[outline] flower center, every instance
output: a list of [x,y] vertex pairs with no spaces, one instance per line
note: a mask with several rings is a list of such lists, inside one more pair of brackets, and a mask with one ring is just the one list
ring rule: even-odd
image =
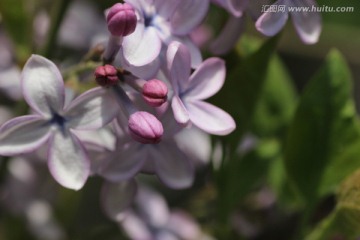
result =
[[52,119],[50,121],[51,124],[55,124],[59,126],[61,127],[59,128],[64,128],[64,127],[66,120],[65,118],[57,113],[53,113]]
[[144,23],[145,27],[147,27],[152,26],[153,22],[153,16],[151,15],[145,15],[144,18]]

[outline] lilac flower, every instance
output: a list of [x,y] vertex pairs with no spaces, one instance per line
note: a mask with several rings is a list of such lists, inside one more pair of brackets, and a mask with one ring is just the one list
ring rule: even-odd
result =
[[190,57],[189,50],[183,45],[177,42],[173,42],[169,46],[167,54],[168,68],[174,92],[172,100],[172,107],[176,121],[181,124],[185,125],[191,122],[204,131],[212,134],[221,135],[227,135],[235,129],[235,123],[232,117],[227,113],[221,109],[203,101],[203,100],[212,96],[220,90],[224,83],[225,77],[225,64],[220,58],[212,58],[208,59],[201,64],[190,77]]
[[[165,200],[161,195],[150,189],[143,186],[140,186],[136,195],[134,208],[124,211],[124,207],[123,200],[118,204],[114,201],[109,201],[111,199],[116,200],[113,197],[107,198],[108,202],[116,203],[111,205],[104,205],[107,215],[114,220],[118,222],[130,239],[143,240],[161,240],[165,239],[178,240],[211,240],[213,238],[202,232],[200,227],[186,212],[179,210],[170,210]],[[127,199],[127,194],[124,188],[119,187],[117,188],[113,188],[109,195],[110,196],[116,196],[118,199]]]
[[38,55],[33,55],[27,62],[24,67],[21,80],[23,96],[35,114],[15,118],[3,124],[0,130],[0,155],[17,155],[33,151],[38,148],[46,142],[49,142],[48,155],[48,165],[51,173],[58,182],[65,187],[77,190],[83,186],[89,174],[89,170],[90,166],[87,154],[78,138],[73,133],[71,129],[83,130],[100,128],[112,120],[118,112],[117,104],[112,97],[107,95],[107,91],[100,88],[93,89],[83,94],[73,101],[67,106],[64,107],[65,96],[64,83],[57,67],[50,61]]
[[121,53],[126,63],[135,66],[143,66],[152,63],[159,56],[162,46],[167,45],[172,41],[177,40],[188,46],[191,50],[192,64],[196,66],[201,63],[201,54],[199,50],[190,39],[189,34],[200,22],[204,17],[208,8],[208,0],[126,0],[125,2],[129,3],[135,8],[138,19],[137,26],[134,33],[124,38]]
[[50,179],[50,175],[46,170],[41,160],[31,155],[10,159],[8,166],[7,164],[8,172],[4,179],[5,180],[0,189],[0,203],[3,204],[6,209],[16,216],[24,218],[31,233],[39,239],[46,239],[59,240],[65,238],[65,232],[55,219],[51,205],[55,199],[57,188],[56,183]]
[[312,0],[277,0],[273,5],[279,10],[281,6],[285,6],[284,11],[268,11],[262,14],[259,18],[256,23],[256,28],[262,33],[268,36],[273,36],[277,34],[285,25],[290,14],[291,15],[294,26],[298,34],[303,42],[307,44],[313,44],[317,42],[319,38],[321,31],[321,15],[317,12],[306,11],[302,9],[289,12],[289,8],[300,8],[302,7],[311,9],[313,6],[317,6],[316,1]]

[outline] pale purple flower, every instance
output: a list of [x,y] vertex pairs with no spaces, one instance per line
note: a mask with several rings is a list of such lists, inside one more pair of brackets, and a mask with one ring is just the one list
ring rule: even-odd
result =
[[315,0],[278,0],[273,4],[278,10],[280,6],[285,6],[284,11],[268,11],[262,14],[258,19],[256,23],[256,28],[262,33],[268,36],[273,36],[277,34],[285,25],[290,15],[291,15],[293,24],[299,36],[304,43],[309,44],[313,44],[317,42],[319,38],[321,31],[321,17],[320,13],[316,12],[308,11],[301,9],[293,9],[293,11],[289,11],[290,8],[295,8],[302,7],[311,9],[314,5],[316,8],[317,4]]
[[138,19],[137,26],[134,33],[128,36],[123,39],[122,48],[120,52],[125,62],[125,65],[142,66],[152,63],[160,54],[162,46],[166,46],[171,42],[175,40],[179,41],[188,46],[191,51],[192,62],[193,66],[199,65],[202,60],[200,51],[191,40],[189,36],[190,32],[203,20],[208,8],[208,0],[126,0],[125,2],[129,3],[135,8]]
[[191,60],[189,51],[185,46],[178,42],[174,42],[169,45],[167,53],[168,69],[174,92],[174,95],[171,102],[172,107],[176,121],[181,124],[186,125],[191,122],[199,128],[209,133],[219,135],[227,135],[235,129],[235,123],[232,117],[227,113],[221,109],[211,104],[202,101],[212,96],[220,90],[224,83],[226,71],[224,61],[218,58],[212,58],[205,60],[190,77],[191,70],[190,63]]
[[56,66],[50,61],[38,55],[33,55],[27,62],[24,67],[21,80],[23,96],[35,114],[15,118],[3,124],[0,130],[0,155],[17,155],[33,151],[38,148],[46,142],[49,142],[48,153],[48,165],[51,173],[58,182],[65,187],[78,190],[84,185],[89,174],[90,168],[88,157],[79,139],[73,133],[71,129],[87,130],[100,128],[108,123],[116,116],[118,109],[116,101],[103,89],[99,88],[93,89],[81,95],[64,108],[65,96],[64,83],[60,73]]
[[65,233],[61,227],[57,222],[54,216],[51,205],[55,199],[57,188],[56,183],[52,181],[51,177],[41,161],[41,160],[33,158],[36,156],[24,156],[24,157],[11,158],[7,166],[8,170],[3,183],[0,189],[0,196],[1,204],[3,204],[10,213],[23,218],[26,220],[28,228],[33,235],[40,239],[59,240],[65,238]]
[[112,197],[114,195],[119,199],[128,199],[128,195],[122,187],[114,188],[112,192],[108,192],[109,196],[106,202],[113,198],[112,205],[104,205],[107,215],[114,220],[118,222],[130,239],[137,240],[209,240],[214,239],[202,231],[200,227],[190,215],[183,211],[179,210],[171,210],[162,196],[154,191],[144,186],[140,186],[136,195],[134,208],[126,210],[124,207],[123,200],[117,204],[116,198]]

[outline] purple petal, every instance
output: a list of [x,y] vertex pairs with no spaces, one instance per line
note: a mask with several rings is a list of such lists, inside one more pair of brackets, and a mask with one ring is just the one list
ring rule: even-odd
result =
[[190,65],[191,61],[190,57],[190,53],[186,46],[178,42],[173,42],[168,46],[167,55],[167,63],[175,93],[180,93],[185,90],[188,83],[191,69]]
[[107,215],[107,216],[116,221],[122,220],[124,211],[127,207],[128,208],[134,199],[137,190],[137,186],[134,180],[126,181],[116,183],[106,182],[103,186],[101,192],[101,202],[103,209]]
[[238,17],[242,16],[248,4],[248,0],[211,0],[224,8],[233,15],[233,16]]
[[38,148],[48,140],[51,134],[50,127],[46,120],[39,116],[33,115],[28,115],[15,118],[9,121],[2,125],[0,129],[0,155],[16,155],[26,153],[33,151]]
[[[292,20],[298,34],[304,43],[309,44],[313,44],[317,42],[319,38],[322,29],[321,22],[321,15],[317,12],[302,11],[296,12],[291,12]],[[288,1],[292,6],[299,7],[309,7],[311,10],[312,6],[317,7],[317,3],[312,0],[294,0]]]
[[[203,131],[195,127],[185,128],[174,137],[177,144],[180,149],[185,152],[187,156],[191,157],[193,161],[199,163],[203,165],[208,163],[210,161],[210,157],[212,152],[211,139],[209,135]],[[191,141],[188,140],[191,139]],[[196,142],[196,144],[193,143]]]
[[122,48],[122,53],[125,59],[130,65],[139,66],[143,66],[148,64],[155,60],[159,56],[161,48],[162,43],[157,33],[155,28],[151,27],[145,27],[143,23],[138,23],[135,32],[124,38]]
[[180,239],[204,239],[202,238],[201,237],[201,230],[196,222],[189,215],[184,212],[180,211],[174,211],[169,218],[167,224],[167,228],[182,238]]
[[212,96],[220,90],[224,84],[226,71],[225,62],[219,58],[209,58],[200,65],[198,69],[194,72],[190,78],[190,83],[188,89],[189,89],[184,98],[195,99],[200,100],[208,98]]
[[193,29],[199,25],[204,18],[208,10],[209,4],[209,0],[182,0],[180,5],[179,5],[171,19],[172,32],[177,35],[186,35],[190,33]]
[[82,188],[86,181],[90,173],[90,161],[79,139],[73,134],[69,131],[64,131],[55,133],[52,138],[49,145],[48,164],[50,172],[58,183],[67,188],[78,190]]
[[202,56],[199,47],[193,42],[189,36],[181,36],[177,37],[173,36],[168,39],[168,42],[171,42],[176,41],[181,43],[186,46],[186,47],[190,53],[190,57],[191,59],[190,64],[192,68],[197,68],[202,62]]
[[[165,19],[169,19],[174,13],[176,9],[177,12],[178,8],[183,4],[181,0],[154,0],[154,3],[157,13],[163,17]],[[179,6],[180,2],[181,4],[180,6]]]
[[[273,36],[275,35],[283,28],[287,21],[288,17],[288,13],[287,11],[283,12],[273,11],[269,11],[264,13],[260,16],[256,22],[256,26],[257,30],[267,36]],[[278,6],[281,5],[286,5],[286,0],[279,0],[273,4]]]
[[172,100],[172,108],[174,115],[175,119],[179,124],[184,125],[184,126],[188,124],[190,120],[188,111],[187,110],[182,101],[178,96],[174,96]]
[[119,108],[115,98],[109,90],[102,88],[98,87],[90,90],[84,93],[74,100],[65,111],[64,117],[68,120],[67,125],[70,128],[74,128],[79,130],[83,129],[88,130],[97,129],[104,126],[108,123],[115,118],[119,110]]
[[225,54],[231,50],[235,45],[245,29],[245,17],[241,16],[242,17],[238,17],[230,16],[230,17],[226,24],[221,31],[216,39],[212,42],[210,47],[212,52],[217,55],[220,55]]
[[129,178],[134,177],[135,174],[139,172],[144,163],[145,157],[139,149],[139,144],[135,143],[128,145],[119,147],[116,152],[111,153],[109,157],[108,164],[102,168],[99,172],[99,174],[108,180],[113,182],[117,182],[129,179]]
[[133,75],[139,77],[137,78],[145,79],[145,80],[154,78],[158,72],[160,68],[160,62],[159,58],[157,58],[153,61],[146,65],[138,67],[131,65],[128,63],[126,61],[120,53],[115,61],[118,61],[122,67],[133,74]]
[[130,239],[147,240],[153,239],[152,233],[150,231],[143,220],[132,212],[128,211],[123,215],[125,215],[122,221],[121,220],[121,225],[123,228],[125,233],[128,235]]
[[153,148],[150,154],[153,156],[157,175],[163,183],[170,187],[175,189],[179,189],[186,188],[191,186],[194,180],[194,169],[186,155],[178,148],[174,142],[167,142],[163,141],[156,147],[158,148]]
[[191,122],[201,129],[211,134],[220,135],[227,135],[235,129],[236,125],[232,117],[227,113],[221,109],[211,104],[201,101],[190,101],[186,103],[189,114]]
[[53,111],[57,112],[61,111],[64,105],[65,93],[64,89],[64,85],[62,77],[57,67],[52,62],[45,58],[38,55],[32,55],[27,62],[24,67],[22,74],[22,89],[24,97],[27,102],[31,107],[34,110],[38,113],[44,116],[49,116]]
[[146,221],[150,223],[152,226],[159,227],[165,226],[167,222],[169,217],[169,210],[166,202],[164,198],[159,194],[155,192],[150,189],[143,187],[141,188],[140,188],[136,197],[137,202],[137,206],[141,209],[141,213],[145,215],[144,218],[145,216]]

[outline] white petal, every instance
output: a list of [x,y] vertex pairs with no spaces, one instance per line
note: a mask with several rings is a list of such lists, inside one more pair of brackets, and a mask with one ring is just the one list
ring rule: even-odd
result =
[[101,193],[101,203],[104,210],[107,216],[116,221],[122,220],[124,211],[127,207],[128,208],[134,199],[137,190],[137,186],[134,180],[126,181],[115,183],[107,182],[103,185]]
[[144,24],[138,22],[135,32],[124,38],[122,48],[122,53],[125,59],[130,65],[139,66],[143,66],[148,64],[155,60],[159,56],[162,44],[162,43],[154,27],[145,27]]
[[204,18],[208,10],[209,4],[209,0],[182,0],[180,5],[177,7],[176,11],[172,17],[171,22],[172,32],[177,35],[186,35],[190,33],[193,29],[199,25]]
[[182,238],[183,239],[200,239],[201,234],[201,230],[196,222],[189,215],[184,212],[180,211],[173,211],[168,221],[167,227],[172,231]]
[[9,121],[2,125],[0,129],[0,155],[14,155],[21,154],[33,151],[39,147],[47,141],[51,134],[50,129],[50,125],[44,119],[39,116],[33,115],[24,116],[15,118]]
[[22,74],[22,89],[24,97],[28,104],[38,113],[44,116],[49,116],[53,112],[57,112],[61,111],[64,105],[65,93],[64,89],[64,85],[62,77],[58,69],[53,62],[45,58],[38,55],[32,55],[27,62],[24,67]]
[[64,117],[67,121],[68,127],[70,128],[74,128],[79,130],[83,129],[88,130],[96,129],[104,126],[108,123],[115,118],[119,110],[116,100],[111,91],[99,87],[90,90],[84,93],[74,100],[65,111]]
[[157,175],[163,183],[170,187],[175,189],[179,189],[186,188],[191,186],[194,180],[194,169],[186,155],[176,146],[176,143],[169,141],[163,141],[156,147],[158,148],[153,148],[150,154],[153,156]]
[[172,100],[172,108],[174,115],[176,121],[180,124],[184,126],[188,124],[190,120],[188,111],[187,110],[182,101],[178,96],[174,96]]
[[225,62],[219,58],[209,58],[200,65],[198,69],[192,74],[188,88],[189,89],[184,98],[199,99],[205,99],[211,97],[221,89],[224,83],[226,70],[225,66]]
[[137,173],[138,173],[143,165],[144,161],[146,157],[143,153],[139,148],[142,145],[137,143],[128,144],[123,146],[121,141],[116,152],[113,152],[109,157],[108,164],[102,168],[98,173],[105,178],[110,181],[115,182],[126,180],[132,177]]
[[146,223],[139,217],[132,212],[128,211],[123,215],[125,215],[121,223],[125,233],[129,236],[130,239],[143,240],[152,240],[153,238],[152,234],[146,225]]
[[[286,9],[284,12],[273,11],[269,10],[261,15],[256,22],[256,26],[257,30],[267,36],[273,36],[280,32],[283,27],[284,27],[286,23],[288,18],[288,13]],[[286,0],[279,0],[272,5],[276,7],[281,5],[282,6],[286,6]]]
[[125,59],[124,59],[122,54],[118,54],[118,58],[114,61],[121,63],[119,65],[139,78],[147,80],[150,79],[154,78],[158,72],[160,68],[160,62],[159,58],[157,58],[153,61],[143,66],[137,67],[128,63]]
[[[322,26],[321,23],[321,17],[320,13],[316,12],[302,11],[297,12],[292,12],[291,15],[293,23],[300,37],[304,43],[309,44],[313,44],[317,42],[319,38],[321,31]],[[299,7],[310,7],[308,8],[317,7],[316,2],[312,0],[294,0],[288,1],[292,6]]]
[[187,89],[187,85],[189,81],[189,78],[191,69],[190,64],[191,64],[190,53],[186,46],[178,42],[172,42],[169,46],[167,52],[167,65],[170,73],[172,84],[174,88],[175,93],[180,93]]
[[169,210],[167,204],[165,200],[161,195],[150,189],[143,187],[141,187],[138,192],[136,199],[138,204],[137,205],[141,211],[142,214],[144,214],[147,222],[151,223],[152,226],[159,227],[165,226],[167,222],[169,217]]
[[[154,0],[154,5],[158,14],[162,16],[164,19],[168,19],[172,16],[173,16],[175,10],[177,10],[183,4],[181,0]],[[179,6],[180,2],[182,4]]]
[[231,116],[227,113],[221,109],[211,104],[201,101],[190,101],[185,103],[188,110],[191,122],[198,127],[208,133],[218,135],[226,135],[233,131],[236,126],[235,122]]
[[90,162],[88,157],[81,143],[77,137],[69,131],[62,132],[56,132],[52,138],[50,142],[49,149],[48,164],[50,172],[58,183],[67,188],[78,190],[82,188],[86,181],[90,173]]
[[[204,164],[209,162],[212,150],[211,141],[210,136],[206,133],[199,129],[195,127],[185,128],[175,136],[175,140],[177,143],[180,149],[184,152],[195,161],[200,162],[198,163]],[[188,140],[191,139],[191,141]],[[196,142],[196,144],[193,143]]]

